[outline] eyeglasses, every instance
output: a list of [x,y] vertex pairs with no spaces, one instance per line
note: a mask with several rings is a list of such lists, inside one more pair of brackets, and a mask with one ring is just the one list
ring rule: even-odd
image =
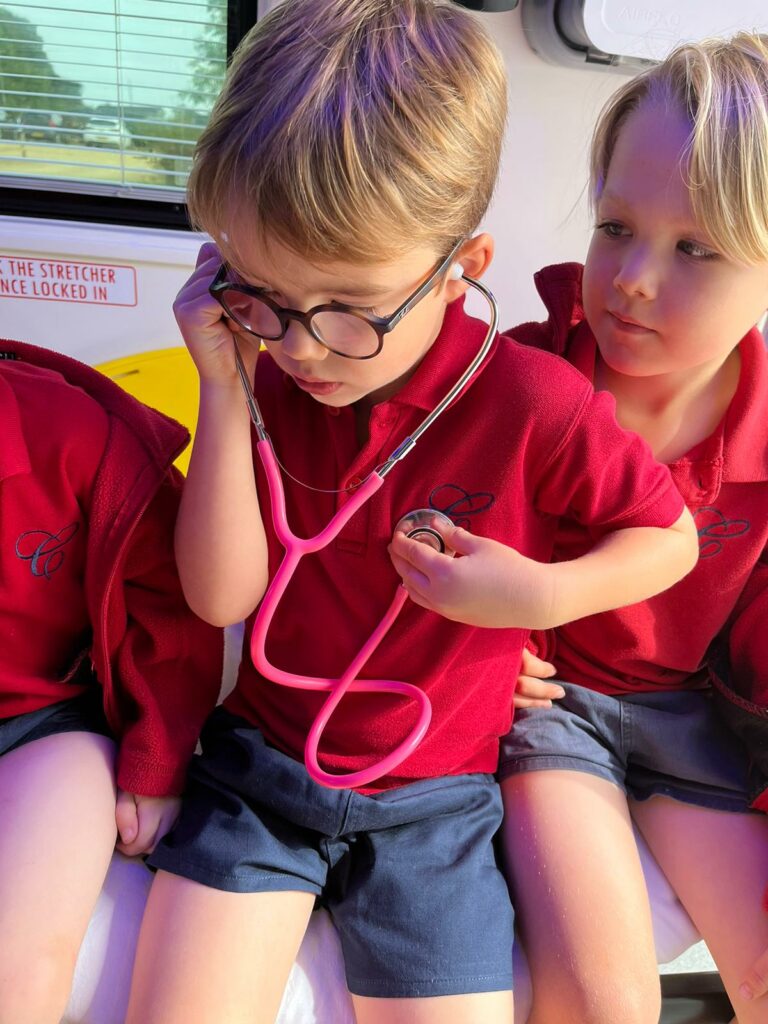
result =
[[291,319],[300,322],[314,339],[332,352],[349,359],[369,359],[378,355],[383,346],[384,338],[433,288],[450,265],[464,239],[462,237],[423,283],[390,317],[380,317],[340,302],[318,305],[305,312],[281,306],[271,300],[261,289],[225,280],[229,268],[223,263],[209,289],[210,294],[220,303],[228,317],[254,336],[264,340],[277,341],[285,337]]

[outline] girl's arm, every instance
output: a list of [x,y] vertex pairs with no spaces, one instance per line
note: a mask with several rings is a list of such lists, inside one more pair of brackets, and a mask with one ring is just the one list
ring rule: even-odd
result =
[[[233,335],[222,316],[221,306],[208,294],[208,287],[221,261],[215,245],[203,245],[195,272],[180,293],[173,308],[185,341],[200,375],[200,410],[191,459],[176,527],[175,548],[184,594],[191,608],[204,620],[221,627],[244,619],[263,597],[268,578],[267,546],[258,500],[253,465],[250,421],[236,369],[233,348]],[[238,340],[247,370],[252,379],[258,353],[257,340],[246,336]]]

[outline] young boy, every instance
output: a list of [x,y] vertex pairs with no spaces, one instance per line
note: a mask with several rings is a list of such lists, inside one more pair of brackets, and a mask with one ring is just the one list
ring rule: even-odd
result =
[[[317,896],[326,901],[340,933],[357,1018],[361,1023],[440,1020],[444,1024],[511,1020],[512,912],[491,844],[501,813],[494,771],[500,735],[509,725],[513,682],[528,629],[652,594],[691,569],[696,541],[678,493],[641,441],[617,428],[610,401],[597,397],[576,371],[552,357],[499,341],[461,394],[326,548],[301,562],[277,610],[265,647],[272,665],[303,677],[338,677],[384,614],[402,577],[411,598],[363,670],[365,680],[401,679],[421,687],[432,702],[432,722],[421,744],[396,770],[358,790],[327,788],[312,781],[302,763],[305,738],[326,694],[277,686],[256,671],[247,646],[236,690],[207,726],[179,823],[152,855],[157,869],[137,954],[129,1023],[274,1020],[287,975]],[[257,26],[242,45],[198,151],[190,185],[192,216],[219,244],[203,246],[197,270],[177,300],[176,315],[201,377],[201,413],[175,541],[185,594],[200,615],[221,625],[253,614],[280,559],[263,469],[254,467],[250,425],[233,357],[233,331],[284,471],[287,519],[298,537],[312,537],[435,407],[477,353],[487,327],[463,313],[461,271],[478,278],[491,261],[492,240],[474,233],[493,192],[504,125],[506,90],[501,58],[477,22],[457,7],[417,0],[287,0]],[[375,693],[349,694],[330,719],[321,748],[324,768],[343,774],[379,761],[399,744],[414,722],[413,703]],[[419,507],[445,511],[457,524],[445,532],[454,559],[393,531],[402,514]],[[567,513],[594,530],[595,548],[570,566],[549,566],[555,524]],[[387,321],[406,303],[409,310],[395,326]]]
[[0,840],[0,1020],[57,1024],[65,1008],[77,954],[116,842],[115,741],[117,736],[117,831],[120,849],[130,854],[147,851],[174,820],[185,771],[202,722],[216,701],[221,673],[221,634],[193,616],[184,602],[172,555],[172,537],[180,487],[172,462],[189,438],[184,428],[140,404],[97,372],[61,355],[14,341],[0,341],[0,612],[4,629],[0,664],[0,802],[4,811]]

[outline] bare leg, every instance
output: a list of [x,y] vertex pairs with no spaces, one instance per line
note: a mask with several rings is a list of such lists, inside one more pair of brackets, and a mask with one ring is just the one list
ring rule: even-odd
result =
[[690,916],[702,934],[717,965],[740,1024],[764,1024],[768,1017],[768,996],[754,1001],[744,1001],[738,994],[739,985],[754,960],[768,949],[768,917],[761,904],[768,879],[768,819],[761,815],[729,813],[693,806],[658,795],[646,801],[632,803],[632,812],[650,848]]
[[531,972],[534,1002],[529,1024],[657,1024],[660,1011],[660,991],[648,900],[625,795],[619,788],[605,780],[583,772],[545,770],[520,773],[501,783],[505,806],[504,846],[514,903]]
[[508,991],[412,999],[384,999],[353,996],[353,1001],[357,1024],[490,1024],[513,1024],[513,1002],[512,993]]
[[52,735],[26,744],[0,758],[0,1020],[5,1024],[54,1024],[60,1020],[68,1000],[76,958],[108,867],[115,840],[114,743],[105,737],[83,731]]
[[133,982],[126,1024],[271,1024],[277,1016],[285,985],[312,911],[315,896],[305,892],[232,893],[211,888],[161,870],[153,882],[139,938]]

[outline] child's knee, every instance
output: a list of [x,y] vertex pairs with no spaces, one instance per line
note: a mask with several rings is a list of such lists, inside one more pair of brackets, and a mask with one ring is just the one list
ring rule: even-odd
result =
[[528,1024],[595,1024],[658,1024],[661,1008],[661,996],[658,975],[634,976],[618,969],[607,984],[599,976],[599,971],[594,972],[581,984],[578,979],[559,979],[557,984],[550,983],[538,988],[534,985],[534,1002]]

